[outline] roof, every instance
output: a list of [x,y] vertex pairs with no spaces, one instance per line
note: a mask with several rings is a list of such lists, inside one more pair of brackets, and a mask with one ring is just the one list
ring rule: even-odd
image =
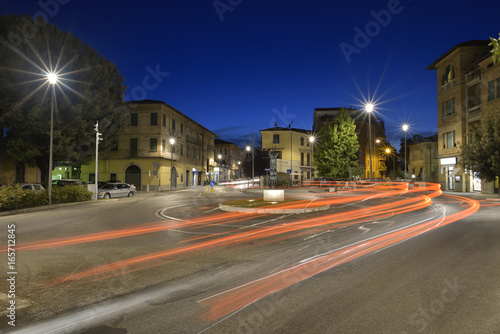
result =
[[215,139],[215,145],[230,145],[239,146],[231,142],[220,139]]
[[488,40],[469,40],[471,41],[464,42],[456,45],[449,50],[441,56],[426,68],[426,70],[435,70],[437,64],[456,50],[462,47],[469,47],[488,46],[488,44],[492,41]]
[[438,135],[436,134],[431,136],[423,138],[422,140],[416,141],[411,141],[411,139],[408,143],[409,146],[425,143],[437,143],[438,141]]
[[219,137],[217,135],[197,122],[190,118],[190,117],[183,113],[166,103],[162,101],[156,100],[151,100],[147,99],[145,100],[139,100],[125,101],[125,103],[132,104],[139,104],[143,105],[150,104],[160,104],[164,105],[186,118],[193,123],[198,126],[214,135],[215,137]]
[[276,127],[272,127],[274,128],[271,128],[260,130],[260,132],[267,132],[286,131],[290,131],[302,133],[307,134],[311,134],[312,132],[313,131],[309,130],[294,128]]

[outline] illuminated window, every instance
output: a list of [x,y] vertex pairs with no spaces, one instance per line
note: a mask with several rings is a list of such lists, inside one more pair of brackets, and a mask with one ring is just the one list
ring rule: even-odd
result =
[[445,67],[445,69],[442,79],[442,85],[446,84],[450,82],[455,79],[455,69],[453,65],[450,64]]

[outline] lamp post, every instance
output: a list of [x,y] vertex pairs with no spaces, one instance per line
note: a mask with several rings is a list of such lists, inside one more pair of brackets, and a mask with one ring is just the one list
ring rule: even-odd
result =
[[[48,73],[47,76],[48,83],[52,85],[51,111],[50,124],[50,134],[49,155],[48,188],[48,204],[51,205],[52,203],[52,180],[53,158],[53,117],[54,109],[55,89],[54,85],[58,82],[58,77],[56,73]],[[97,191],[96,194],[97,197]]]
[[311,147],[311,180],[315,179],[314,178],[313,158],[313,152],[314,154],[313,147],[315,141],[315,137],[310,135],[309,140]]
[[219,173],[217,182],[220,183],[221,176],[222,172],[221,167],[221,160],[222,156],[223,155],[219,154],[218,154],[217,158],[218,156],[219,168]]
[[170,159],[171,161],[170,178],[170,190],[173,190],[173,170],[172,172],[173,166],[173,151],[175,143],[175,139],[174,138],[170,138],[169,143],[170,141],[171,149],[171,155]]
[[393,181],[395,181],[395,161],[394,154],[390,154],[392,153],[392,149],[390,148],[386,148],[386,150],[385,150],[388,155],[392,155],[393,165]]
[[407,124],[404,124],[403,126],[403,130],[405,133],[405,144],[404,148],[405,152],[405,175],[405,181],[407,178],[407,159],[406,155],[407,137],[407,131],[409,127]]
[[252,132],[252,147],[248,146],[246,146],[246,151],[248,152],[252,151],[252,186],[253,188],[254,176],[254,143],[254,132]]
[[372,144],[371,125],[371,113],[373,110],[373,104],[369,103],[367,105],[366,103],[365,109],[368,114],[368,119],[369,123],[368,130],[369,152],[369,157],[370,163],[369,161],[370,169],[370,180],[374,179],[373,178],[372,159]]
[[240,164],[241,166],[241,161],[238,161],[238,167],[239,175],[239,179],[241,179],[241,168]]

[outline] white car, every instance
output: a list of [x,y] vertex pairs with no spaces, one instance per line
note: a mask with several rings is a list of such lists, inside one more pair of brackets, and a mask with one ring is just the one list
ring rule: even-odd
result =
[[132,185],[125,183],[108,183],[98,188],[98,198],[111,198],[126,197],[130,197],[134,196],[136,191],[136,187]]

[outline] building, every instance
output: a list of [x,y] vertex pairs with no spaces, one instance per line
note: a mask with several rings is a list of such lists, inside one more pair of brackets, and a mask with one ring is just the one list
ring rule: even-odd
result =
[[[176,109],[162,101],[142,100],[127,102],[129,117],[128,123],[113,150],[107,153],[106,157],[99,158],[99,180],[118,180],[133,184],[140,190],[165,190],[182,188],[207,184],[213,178],[214,168],[218,166],[214,159],[214,142],[216,135],[212,132]],[[82,166],[81,175],[83,181],[94,182],[95,178],[95,162]]]
[[500,66],[493,64],[490,51],[489,40],[473,40],[456,45],[428,66],[426,70],[436,70],[437,74],[438,126],[439,136],[438,140],[439,178],[443,190],[453,190],[460,192],[482,191],[484,193],[491,193],[498,192],[498,180],[494,183],[482,182],[477,175],[473,175],[461,165],[460,145],[465,141],[467,132],[487,114],[492,113],[500,113]]
[[269,150],[279,152],[277,163],[278,178],[282,180],[284,175],[288,174],[288,177],[292,184],[299,184],[305,180],[311,180],[313,177],[312,173],[313,163],[312,155],[313,153],[313,145],[310,144],[311,131],[302,129],[292,128],[274,127],[269,129],[260,130],[261,138],[261,146],[263,150]]
[[37,167],[31,167],[26,164],[22,164],[18,163],[13,159],[8,156],[4,149],[0,147],[0,185],[7,185],[21,183],[41,183],[41,170]]
[[[358,153],[358,164],[365,167],[365,178],[370,179],[370,153],[368,136],[369,132],[368,127],[371,121],[372,149],[372,170],[374,179],[379,179],[384,178],[387,170],[386,163],[388,158],[385,152],[385,141],[386,137],[384,120],[370,112],[371,118],[370,122],[367,117],[367,113],[355,108],[344,108],[349,114],[355,123],[360,147]],[[337,118],[339,113],[342,108],[314,108],[313,133],[319,133],[327,121],[332,121]]]
[[434,135],[432,136],[423,138],[420,140],[414,140],[407,143],[409,150],[409,160],[408,169],[409,177],[416,180],[426,182],[438,182],[439,169],[438,148],[438,135]]
[[216,182],[223,181],[228,181],[237,179],[241,178],[240,168],[241,160],[241,150],[236,144],[226,141],[219,139],[215,139],[215,150],[214,154],[215,160],[218,166],[213,168],[215,174],[214,179]]

